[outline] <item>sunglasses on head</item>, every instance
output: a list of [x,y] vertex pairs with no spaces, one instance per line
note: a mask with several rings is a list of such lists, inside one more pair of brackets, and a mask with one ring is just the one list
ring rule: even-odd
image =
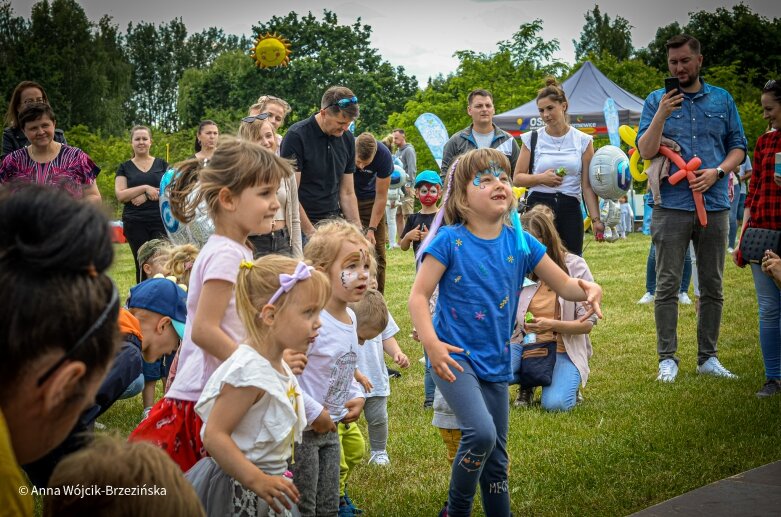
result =
[[115,314],[119,309],[119,293],[115,285],[112,282],[112,293],[108,303],[95,321],[70,349],[38,379],[37,384],[39,386],[43,385],[52,374],[78,351],[83,344],[104,325],[111,314]]
[[265,120],[271,116],[272,115],[268,112],[264,112],[254,116],[249,116],[242,119],[242,122],[247,123],[252,123],[256,120],[261,120],[259,121]]
[[778,89],[779,84],[776,80],[772,79],[768,81],[767,82],[763,87],[763,91],[769,91]]
[[340,99],[337,101],[325,107],[328,108],[336,106],[341,109],[347,108],[349,106],[353,104],[357,104],[358,100],[357,96],[352,96],[352,97]]

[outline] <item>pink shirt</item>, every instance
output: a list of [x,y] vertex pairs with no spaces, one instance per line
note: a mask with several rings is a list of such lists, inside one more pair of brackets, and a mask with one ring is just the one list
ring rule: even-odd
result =
[[[252,253],[249,248],[226,237],[214,234],[208,240],[200,252],[194,264],[190,279],[187,305],[188,313],[185,328],[185,332],[180,351],[177,373],[166,397],[174,399],[194,402],[198,400],[209,378],[221,363],[217,358],[207,353],[192,341],[191,334],[201,291],[205,283],[210,280],[222,280],[235,284],[242,259],[252,261]],[[234,295],[230,301],[220,323],[220,328],[238,344],[246,340],[246,333],[237,312]]]

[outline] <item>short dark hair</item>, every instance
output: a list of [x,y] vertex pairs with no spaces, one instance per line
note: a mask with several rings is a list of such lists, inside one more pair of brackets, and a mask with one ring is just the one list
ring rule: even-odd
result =
[[343,113],[354,119],[359,116],[359,106],[357,103],[341,108],[335,103],[342,99],[348,99],[354,97],[355,95],[349,88],[342,86],[332,86],[326,90],[321,100],[321,109],[326,109],[331,112],[332,115],[336,115],[339,113]]
[[491,92],[487,90],[483,89],[476,89],[471,91],[468,95],[468,105],[472,106],[471,105],[472,101],[475,96],[480,96],[489,97],[493,102],[493,96]]
[[667,41],[665,45],[666,50],[681,48],[684,45],[688,45],[694,54],[699,55],[701,52],[701,46],[699,41],[693,36],[686,34],[681,34],[674,36]]
[[404,129],[400,128],[396,128],[392,130],[392,133],[398,132],[404,136],[406,136],[406,133]]
[[53,122],[57,122],[52,109],[48,103],[33,103],[24,108],[19,115],[19,129],[24,130],[26,124],[30,122],[36,121],[45,116],[48,116]]

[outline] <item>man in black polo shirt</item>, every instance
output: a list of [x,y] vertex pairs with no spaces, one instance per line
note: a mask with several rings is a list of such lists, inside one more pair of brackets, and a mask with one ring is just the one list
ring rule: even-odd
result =
[[360,218],[368,239],[375,247],[377,262],[377,274],[378,290],[384,294],[385,272],[386,267],[385,244],[387,229],[385,215],[385,210],[393,166],[392,155],[385,145],[377,141],[371,133],[366,132],[356,137],[356,171],[354,175],[354,183]]
[[355,170],[355,139],[347,129],[352,121],[359,116],[358,98],[347,87],[335,86],[328,89],[322,97],[320,111],[308,118],[291,125],[283,140],[280,151],[280,156],[296,160],[296,177],[299,187],[299,197],[302,234],[308,237],[313,234],[315,224],[322,220],[343,215],[348,221],[360,226],[353,181],[353,174]]

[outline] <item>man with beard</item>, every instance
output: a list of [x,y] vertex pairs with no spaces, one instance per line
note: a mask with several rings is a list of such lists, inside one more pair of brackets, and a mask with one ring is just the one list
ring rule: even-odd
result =
[[[652,92],[645,101],[637,137],[638,149],[644,159],[655,158],[661,144],[672,146],[677,142],[683,160],[687,162],[696,156],[703,161],[692,182],[682,181],[675,185],[670,184],[665,174],[659,174],[652,221],[652,240],[656,247],[657,286],[655,304],[655,316],[659,362],[658,381],[673,382],[678,372],[677,344],[678,294],[686,249],[690,240],[694,242],[701,296],[697,330],[698,354],[697,373],[728,378],[737,377],[719,363],[717,356],[717,344],[723,305],[723,277],[730,205],[728,193],[729,172],[743,162],[746,149],[742,125],[734,100],[727,91],[704,82],[699,75],[703,60],[699,40],[682,33],[666,42],[669,73],[678,79],[680,88],[666,93],[664,88]],[[703,193],[707,215],[707,227],[698,223],[692,191]],[[649,176],[649,184],[653,185],[654,179]]]

